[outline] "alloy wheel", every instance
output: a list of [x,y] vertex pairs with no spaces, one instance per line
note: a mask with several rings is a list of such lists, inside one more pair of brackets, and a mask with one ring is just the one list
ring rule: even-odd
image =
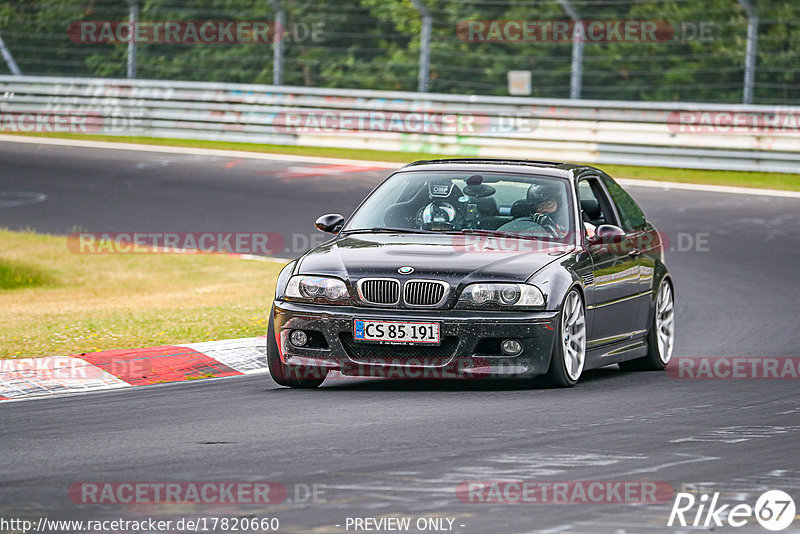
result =
[[585,315],[580,296],[576,291],[571,291],[565,302],[562,315],[562,342],[565,370],[571,380],[577,381],[581,374],[585,363],[586,337]]
[[668,363],[672,356],[674,341],[674,305],[672,291],[670,284],[666,281],[661,284],[658,292],[656,304],[655,325],[657,338],[659,357],[664,364]]

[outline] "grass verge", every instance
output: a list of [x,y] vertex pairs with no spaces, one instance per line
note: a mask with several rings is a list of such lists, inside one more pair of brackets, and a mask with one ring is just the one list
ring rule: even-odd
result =
[[[306,147],[229,142],[113,136],[49,133],[14,133],[18,135],[144,144],[150,145],[206,148],[292,155],[340,158],[361,160],[406,163],[417,160],[451,157],[453,155],[413,152],[401,152],[315,147]],[[686,169],[613,165],[599,165],[603,170],[616,177],[634,179],[759,188],[800,191],[800,174]]]
[[187,254],[76,254],[68,251],[65,237],[0,230],[0,297],[0,359],[75,354],[104,350],[142,347],[264,335],[276,277],[282,265],[271,262],[249,261],[223,255]]
[[0,290],[5,290],[43,286],[52,283],[52,279],[40,270],[25,263],[14,261],[9,261],[0,256]]

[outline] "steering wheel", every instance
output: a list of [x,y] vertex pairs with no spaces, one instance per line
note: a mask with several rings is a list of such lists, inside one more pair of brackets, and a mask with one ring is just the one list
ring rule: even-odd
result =
[[452,223],[442,222],[432,222],[428,223],[424,223],[420,225],[420,230],[437,231],[445,231],[457,230],[456,226]]
[[416,221],[419,228],[423,230],[444,231],[458,230],[462,218],[456,208],[448,202],[439,200],[434,200],[429,204],[421,208],[417,213]]
[[525,218],[542,227],[549,235],[549,236],[557,239],[561,238],[557,225],[550,215],[542,213],[536,213]]

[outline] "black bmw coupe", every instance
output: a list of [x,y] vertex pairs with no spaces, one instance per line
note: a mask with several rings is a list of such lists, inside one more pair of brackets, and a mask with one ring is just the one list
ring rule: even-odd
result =
[[347,220],[339,214],[323,215],[315,227],[334,236],[287,265],[278,276],[275,299],[268,326],[267,357],[272,378],[281,386],[318,387],[334,369],[344,375],[418,378],[542,376],[551,386],[574,386],[584,370],[617,363],[624,370],[663,370],[671,358],[674,340],[673,283],[664,261],[663,240],[632,198],[610,176],[593,167],[527,160],[447,159],[412,163],[398,170],[374,190]]

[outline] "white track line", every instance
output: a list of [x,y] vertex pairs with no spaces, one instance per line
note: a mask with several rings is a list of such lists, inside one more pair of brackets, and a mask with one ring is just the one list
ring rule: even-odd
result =
[[[320,157],[216,149],[138,144],[67,139],[5,135],[0,135],[0,142],[11,142],[60,146],[162,153],[249,159],[256,160],[326,164],[373,166],[388,169],[396,169],[402,166],[400,163]],[[650,180],[640,180],[620,178],[618,181],[622,184],[628,186],[697,191],[755,196],[768,196],[790,198],[800,198],[800,192],[739,187],[684,183]]]
[[146,152],[208,156],[289,162],[295,162],[371,166],[385,167],[387,169],[398,169],[403,163],[384,162],[294,155],[265,153],[242,151],[188,147],[95,141],[52,138],[0,135],[0,141],[59,146],[123,150]]

